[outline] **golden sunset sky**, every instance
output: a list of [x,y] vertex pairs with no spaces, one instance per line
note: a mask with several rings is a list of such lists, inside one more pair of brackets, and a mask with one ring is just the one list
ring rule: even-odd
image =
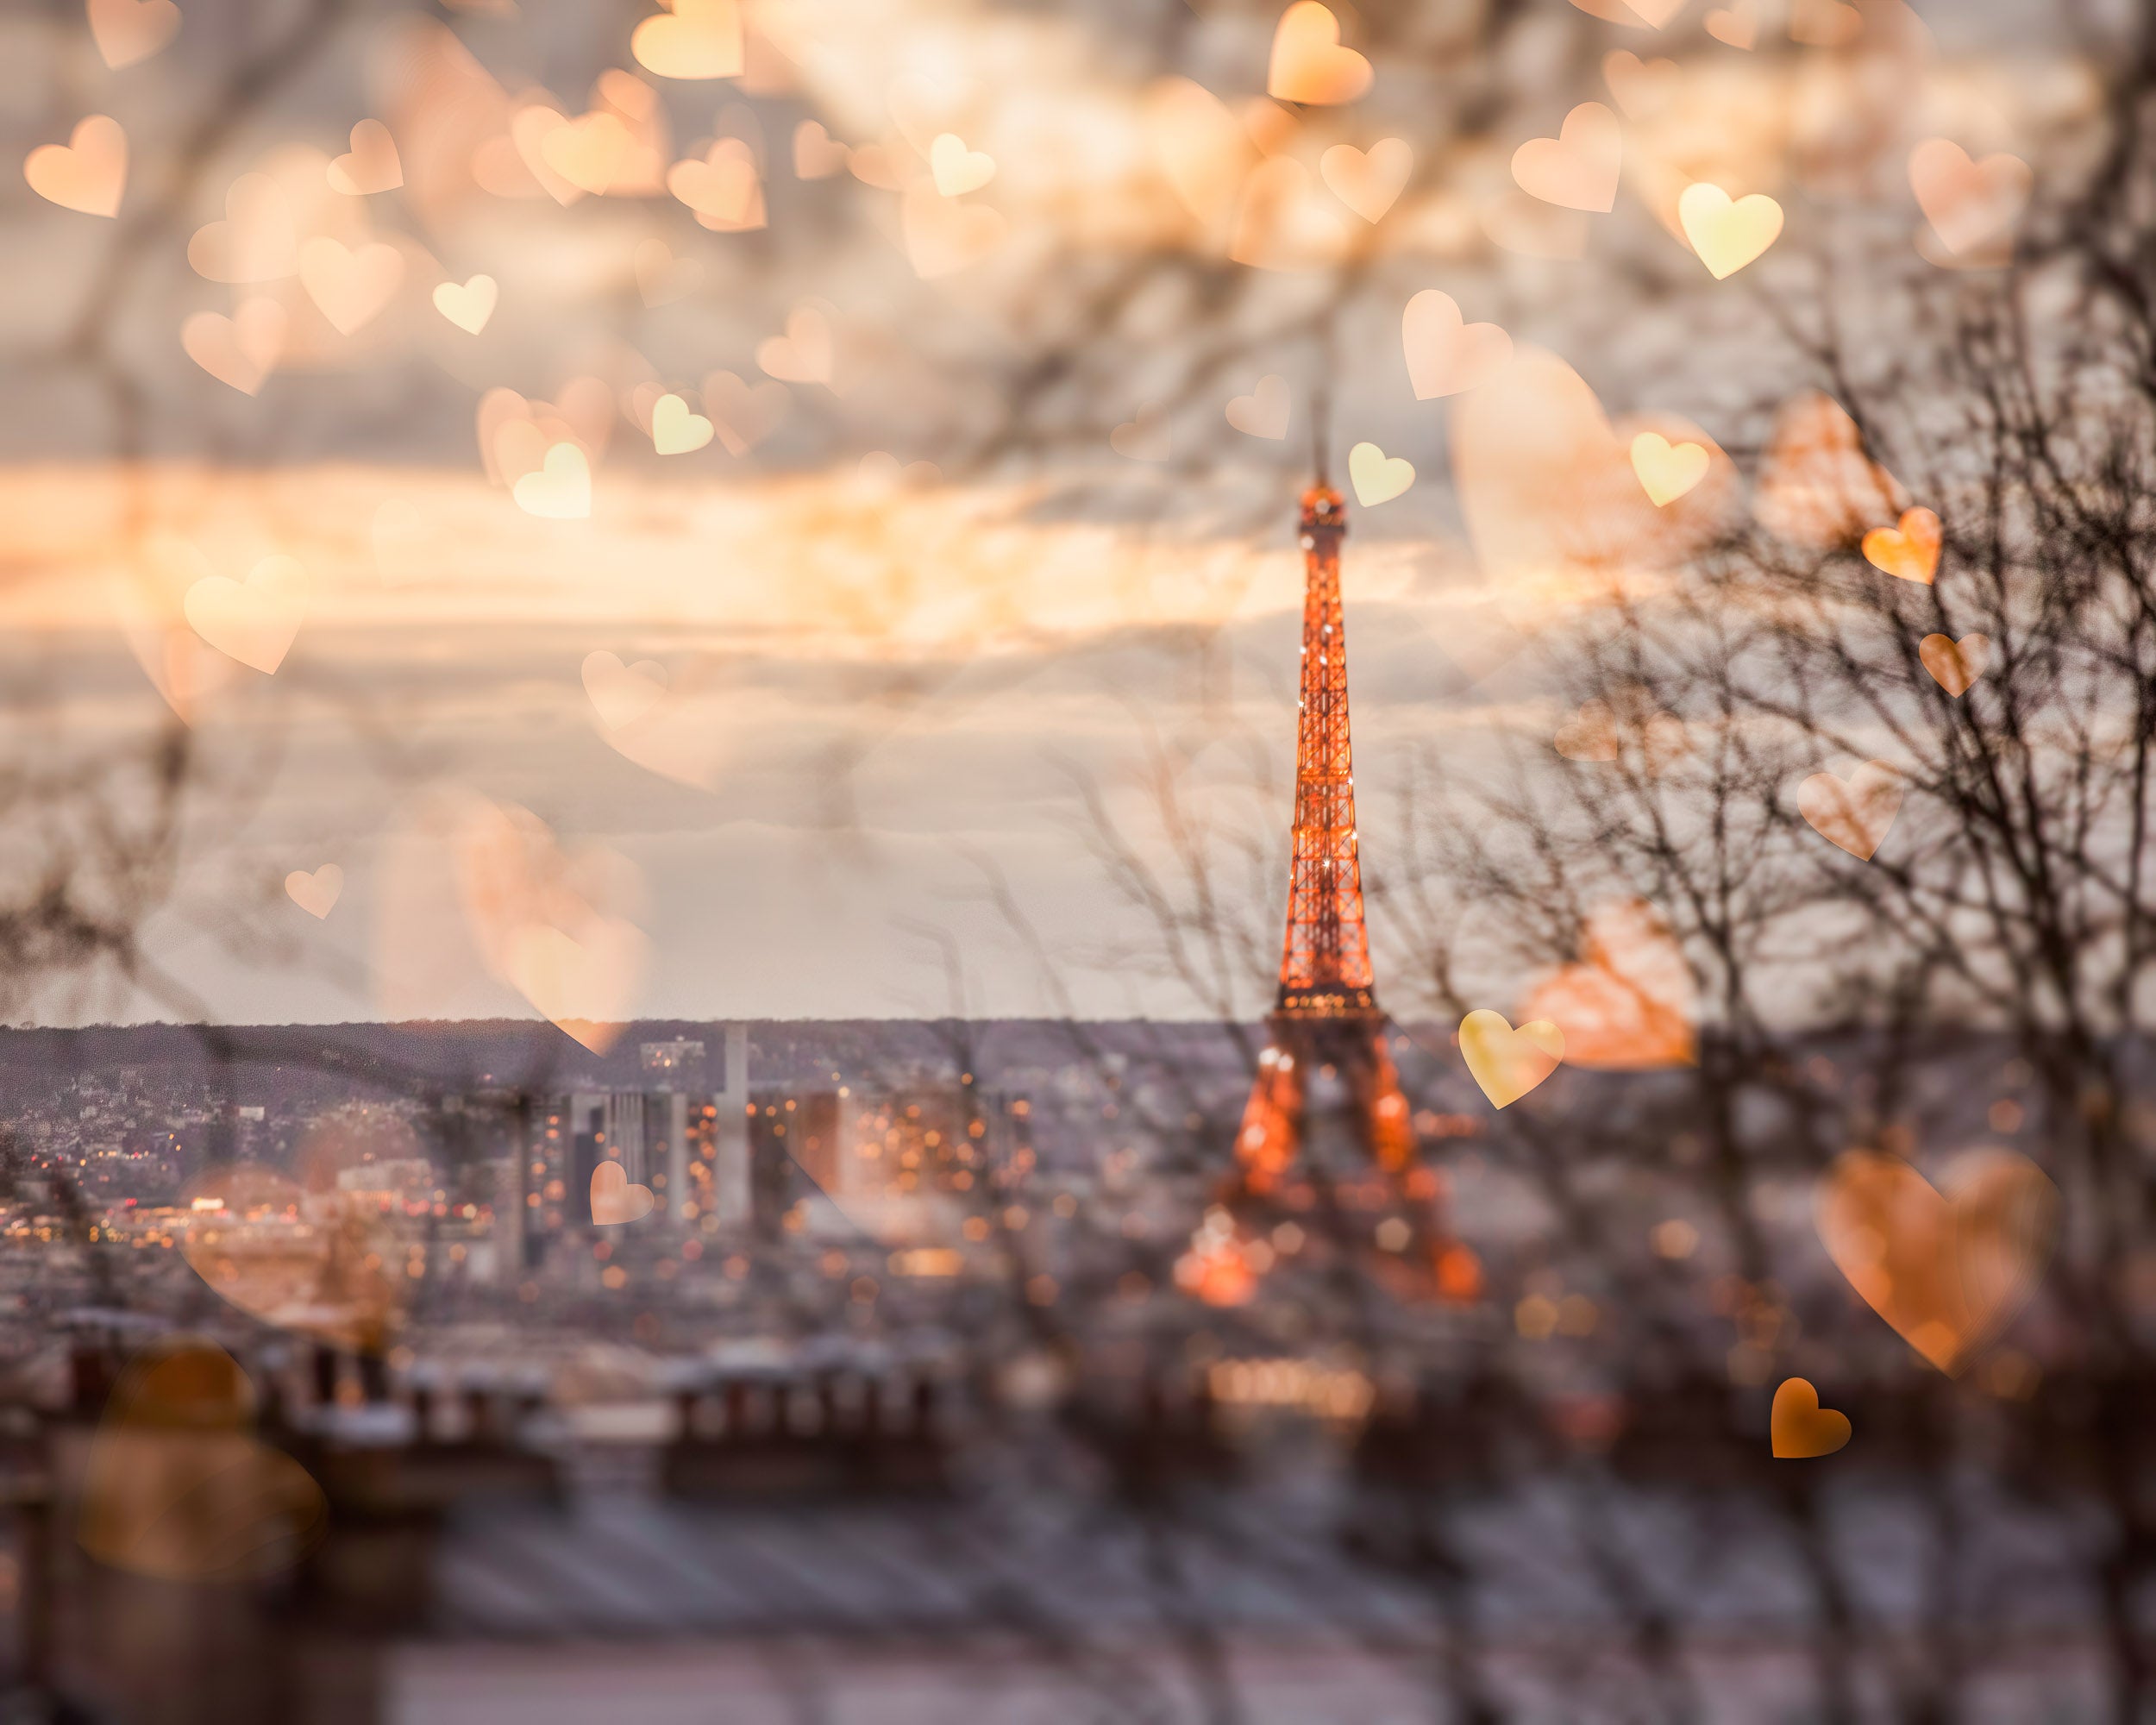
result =
[[[1833,49],[1793,41],[1779,4],[1749,50],[1706,35],[1697,0],[1658,30],[1540,0],[1491,38],[1479,0],[1335,10],[1375,71],[1367,96],[1336,107],[1269,102],[1273,0],[753,0],[739,76],[672,79],[640,65],[630,42],[655,5],[567,0],[417,7],[180,0],[178,34],[116,69],[72,3],[0,18],[0,129],[19,159],[102,113],[126,131],[125,190],[114,218],[58,207],[15,177],[0,206],[0,318],[11,411],[0,439],[0,598],[11,759],[56,779],[185,727],[191,775],[174,869],[142,929],[165,992],[104,971],[55,977],[23,1010],[45,1021],[199,1013],[236,1022],[530,1012],[513,981],[477,962],[411,982],[388,858],[451,796],[531,810],[563,848],[624,858],[649,952],[629,997],[646,1017],[1194,1012],[1204,1005],[1144,961],[1151,933],[1087,848],[1086,777],[1145,856],[1171,861],[1143,775],[1155,743],[1186,757],[1198,804],[1282,858],[1262,903],[1229,862],[1237,915],[1270,933],[1282,908],[1300,571],[1291,523],[1323,402],[1337,481],[1358,442],[1414,464],[1406,494],[1352,512],[1346,587],[1365,854],[1380,871],[1417,750],[1472,761],[1502,731],[1545,741],[1558,720],[1540,655],[1577,605],[1554,521],[1583,506],[1556,469],[1516,464],[1537,440],[1664,423],[1729,453],[1702,499],[1735,511],[1774,402],[1808,380],[1781,334],[1788,304],[1867,259],[1920,269],[1908,149],[1932,135],[2037,161],[2074,146],[2090,87],[2034,5],[1862,6],[1863,39]],[[1511,179],[1512,152],[1590,100],[1622,110],[1623,185],[1607,216],[1536,206]],[[1432,287],[1509,332],[1526,367],[1452,400],[1417,400],[1402,348],[1402,309]],[[187,593],[286,557],[300,625],[273,675],[201,644]],[[1783,200],[1784,234],[1743,276],[1716,283],[1673,226],[1676,190],[1702,178]],[[647,170],[753,160],[763,225],[715,232]],[[95,815],[60,792],[2,846],[11,893],[96,837]],[[1326,151],[1392,139],[1413,152],[1406,184],[1375,223],[1327,187]],[[512,497],[519,462],[571,442],[591,470],[588,517],[542,519]],[[369,193],[335,190],[331,166],[367,119],[387,126],[403,183]],[[651,404],[667,392],[734,433],[679,455],[655,452]],[[653,670],[634,718],[611,724],[584,674],[594,653]],[[432,291],[486,273],[499,299],[476,335],[436,311]],[[1061,994],[982,893],[1000,873],[1053,954]],[[1226,414],[1270,375],[1286,390],[1284,435],[1248,436]],[[286,900],[287,873],[340,867],[342,895],[320,922]],[[273,325],[249,393],[201,361]],[[355,329],[331,321],[364,253],[386,285]],[[1412,958],[1378,925],[1395,1012],[1413,1013]],[[965,995],[955,1000],[931,926],[958,943]],[[1542,352],[1589,394],[1558,413]],[[1294,194],[1253,228],[1253,175]],[[1629,85],[1612,53],[1674,63]],[[589,148],[619,189],[577,189]]]

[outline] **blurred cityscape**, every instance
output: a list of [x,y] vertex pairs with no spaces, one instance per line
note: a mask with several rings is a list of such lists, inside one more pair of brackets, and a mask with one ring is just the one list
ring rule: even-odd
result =
[[54,0],[0,9],[8,415],[0,448],[0,1725],[2156,1725],[2156,6],[2103,0]]
[[[1814,1243],[1802,1128],[1756,1120],[1747,1213],[1799,1283],[1741,1275],[1699,1189],[1694,1074],[1559,1075],[1557,1105],[1495,1146],[1444,1031],[1396,1026],[1389,1040],[1458,1254],[1440,1299],[1383,1292],[1407,1232],[1344,1206],[1272,1227],[1223,1284],[1206,1243],[1229,1233],[1220,1182],[1251,1065],[1241,1026],[945,1022],[633,1025],[603,1057],[530,1023],[6,1032],[0,1063],[15,1107],[4,1156],[9,1656],[22,1716],[173,1720],[916,1719],[962,1703],[991,1719],[1808,1718],[1823,1659],[1858,1690],[1918,1660],[1935,1586],[1997,1632],[1957,1678],[2002,1719],[2096,1680],[2100,1611],[2059,1577],[2078,1535],[2071,1500],[2007,1518],[1992,1499],[2040,1459],[2053,1491],[2078,1448],[2074,1352],[2040,1308],[1959,1387],[1924,1372],[1837,1279]],[[1592,1135],[1673,1139],[1671,1166],[1576,1165],[1613,1236],[1649,1242],[1662,1336],[1608,1347],[1634,1271],[1577,1254],[1531,1145],[1592,1099]],[[1940,1138],[2015,1138],[2033,1076],[1995,1045],[1933,1050],[1892,1105]],[[1806,1367],[1865,1411],[1860,1464],[1829,1485],[1776,1478],[1764,1427],[1776,1362]],[[126,1374],[188,1350],[237,1364],[229,1459],[189,1471],[204,1402],[128,1390]],[[1824,1042],[1803,1053],[1802,1076],[1863,1112],[1880,1098],[1856,1051]],[[1925,1572],[1939,1491],[1987,1505],[1951,1577]],[[1865,1552],[1847,1620],[1820,1617],[1814,1539]],[[1983,1466],[1935,1475],[1946,1408]],[[254,1475],[272,1453],[298,1462],[301,1507]],[[608,1164],[650,1201],[633,1220],[610,1208]],[[148,1442],[116,1496],[111,1445]]]

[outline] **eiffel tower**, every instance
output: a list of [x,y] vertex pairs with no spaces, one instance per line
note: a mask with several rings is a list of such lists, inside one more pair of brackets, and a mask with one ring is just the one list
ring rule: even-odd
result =
[[[1326,483],[1321,470],[1301,499],[1300,532],[1306,571],[1292,862],[1282,963],[1268,1039],[1236,1138],[1237,1167],[1224,1202],[1208,1219],[1178,1276],[1203,1296],[1226,1304],[1248,1295],[1251,1246],[1283,1220],[1362,1250],[1375,1247],[1376,1266],[1397,1285],[1462,1294],[1438,1220],[1437,1174],[1420,1165],[1411,1113],[1388,1049],[1371,964],[1360,874],[1339,555],[1347,524],[1343,498]],[[1274,1248],[1265,1243],[1256,1263],[1269,1265]]]

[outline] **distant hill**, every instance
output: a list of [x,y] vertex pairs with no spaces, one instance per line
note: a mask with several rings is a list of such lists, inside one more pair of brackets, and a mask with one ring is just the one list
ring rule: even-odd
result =
[[[516,1019],[326,1025],[205,1026],[154,1024],[61,1029],[0,1028],[0,1074],[14,1081],[135,1070],[166,1083],[244,1069],[280,1069],[296,1080],[310,1074],[391,1092],[442,1092],[488,1088],[596,1090],[634,1088],[645,1079],[640,1053],[644,1044],[701,1040],[716,1083],[727,1026],[709,1021],[647,1020],[628,1026],[606,1055],[594,1055],[546,1022]],[[1051,1020],[934,1021],[862,1019],[758,1021],[749,1023],[751,1082],[797,1083],[893,1069],[959,1070],[979,1063],[985,1076],[1011,1067],[1060,1067],[1076,1060],[1141,1061],[1164,1057],[1209,1064],[1236,1060],[1235,1038],[1226,1026],[1137,1021],[1069,1024]]]

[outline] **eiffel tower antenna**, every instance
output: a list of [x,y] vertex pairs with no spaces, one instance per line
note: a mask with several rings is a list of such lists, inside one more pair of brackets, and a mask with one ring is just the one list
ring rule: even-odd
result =
[[1329,382],[1320,381],[1313,392],[1311,408],[1313,484],[1321,488],[1328,486],[1331,394]]

